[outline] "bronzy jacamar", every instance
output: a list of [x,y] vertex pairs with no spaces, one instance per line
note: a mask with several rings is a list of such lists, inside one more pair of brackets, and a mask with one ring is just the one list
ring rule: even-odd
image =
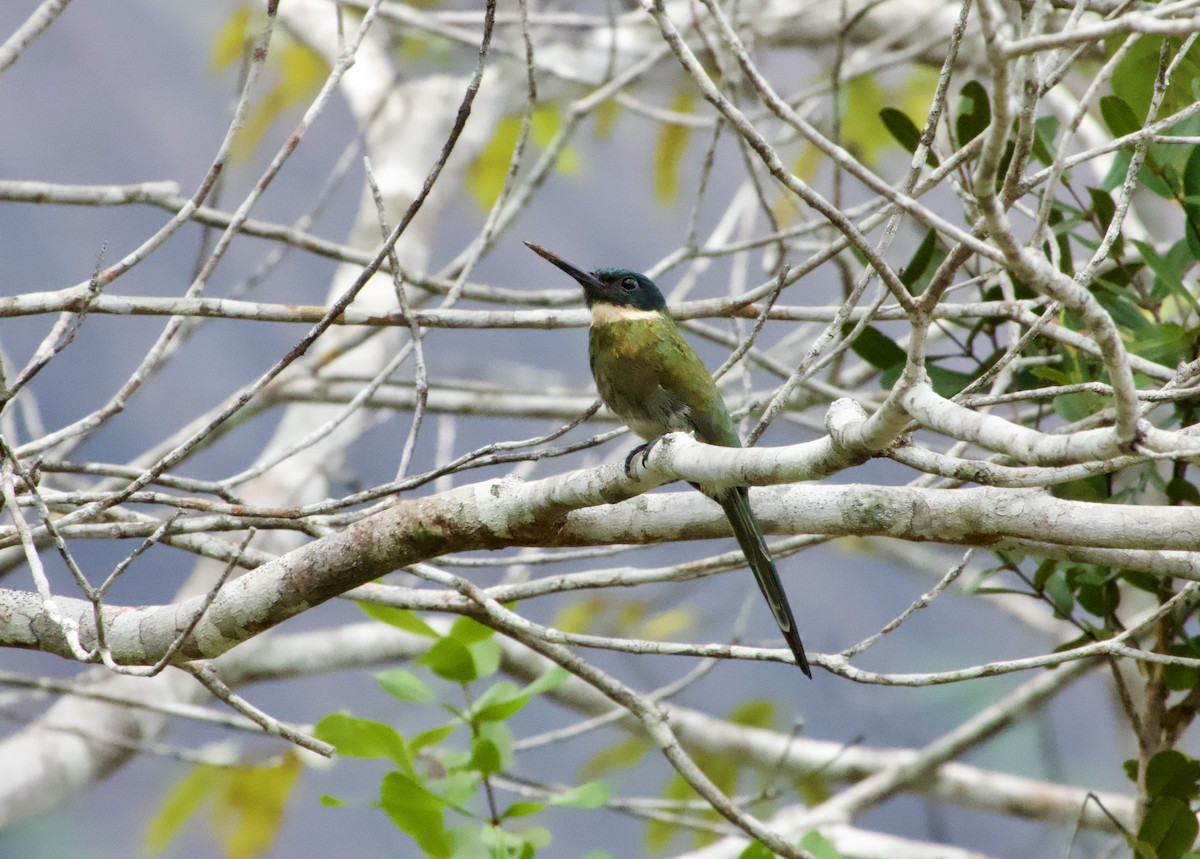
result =
[[[590,365],[599,393],[606,405],[637,434],[649,443],[665,434],[676,431],[691,432],[699,440],[716,446],[741,447],[740,439],[717,386],[700,358],[684,339],[657,286],[644,275],[624,269],[602,269],[587,273],[536,244],[525,242],[534,251],[578,281],[592,317],[589,338]],[[696,484],[696,488],[720,504],[772,613],[799,666],[808,678],[812,675],[788,600],[760,527],[752,511],[746,487]],[[627,471],[634,455],[645,448],[644,444],[626,461]]]

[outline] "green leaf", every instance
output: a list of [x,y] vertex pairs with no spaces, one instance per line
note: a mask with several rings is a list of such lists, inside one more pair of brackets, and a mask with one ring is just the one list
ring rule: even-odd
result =
[[[1178,665],[1163,665],[1163,683],[1166,688],[1172,691],[1188,692],[1200,685],[1200,670],[1190,666]],[[1174,647],[1170,649],[1172,655],[1182,656],[1194,659],[1200,656],[1195,647]]]
[[524,691],[531,696],[539,695],[562,687],[571,674],[560,666],[555,665],[545,671],[537,678],[526,686]]
[[945,258],[946,252],[938,245],[936,233],[931,229],[925,235],[909,262],[900,273],[900,279],[913,295],[921,294],[929,284],[937,268]]
[[[908,356],[896,343],[873,326],[867,325],[861,330],[851,346],[852,350],[860,357],[876,369],[888,369],[903,366]],[[842,335],[847,337],[853,329],[853,325],[848,323],[843,328]]]
[[1122,764],[1122,768],[1126,776],[1129,781],[1136,784],[1138,775],[1138,761],[1135,759],[1126,759]]
[[533,827],[527,828],[518,833],[509,832],[496,826],[486,826],[479,831],[480,843],[485,849],[489,857],[508,859],[533,859],[538,848],[550,844],[551,838],[549,831],[541,827]]
[[1044,589],[1044,593],[1050,600],[1057,614],[1062,617],[1070,617],[1074,604],[1074,596],[1068,584],[1064,575],[1056,574],[1047,579]]
[[466,683],[478,679],[479,674],[470,649],[460,641],[449,637],[444,637],[434,643],[420,661],[441,678],[455,682]]
[[402,736],[391,726],[381,722],[358,718],[343,712],[328,715],[319,722],[313,732],[315,737],[333,745],[339,754],[348,757],[373,758],[387,757],[408,770],[412,766]]
[[1107,191],[1112,191],[1123,183],[1131,163],[1132,151],[1124,148],[1114,153],[1113,162],[1101,183],[1101,187]]
[[1161,595],[1163,586],[1162,581],[1157,577],[1143,572],[1131,571],[1126,570],[1121,572],[1121,580],[1134,587],[1147,593],[1157,596]]
[[534,802],[523,801],[521,802],[516,802],[507,807],[500,815],[500,819],[503,820],[524,817],[539,813],[545,808],[545,804]]
[[1183,194],[1182,202],[1186,219],[1184,227],[1185,237],[1192,260],[1200,259],[1200,146],[1193,146],[1184,165],[1182,178]]
[[755,840],[750,843],[742,852],[738,854],[738,859],[775,859],[775,854],[759,841]]
[[453,734],[458,728],[461,723],[455,722],[450,724],[441,726],[418,733],[408,742],[407,747],[411,755],[416,756],[417,752],[426,747],[439,744]]
[[471,654],[476,666],[477,673],[480,678],[487,677],[495,674],[499,669],[502,656],[502,650],[500,645],[493,637],[470,646]]
[[530,695],[509,681],[501,681],[490,688],[477,700],[471,710],[471,718],[479,722],[500,721],[505,720],[521,710],[530,699]]
[[389,669],[375,674],[375,679],[381,689],[400,700],[410,702],[423,703],[433,700],[434,694],[424,682],[410,672],[402,669]]
[[[1145,118],[1157,83],[1160,51],[1165,37],[1169,42],[1168,60],[1176,63],[1176,67],[1165,92],[1158,116],[1168,116],[1194,102],[1193,82],[1200,78],[1200,64],[1196,61],[1200,54],[1194,44],[1185,57],[1177,58],[1181,41],[1176,37],[1147,35],[1139,38],[1124,55],[1114,71],[1111,81],[1112,90],[1128,103],[1140,121]],[[1126,41],[1127,35],[1106,39],[1105,46],[1106,54],[1111,57],[1119,45]]]
[[580,777],[585,778],[595,778],[613,770],[631,768],[639,763],[651,748],[650,744],[644,739],[633,737],[600,750],[585,762],[580,770]]
[[1055,485],[1050,489],[1055,497],[1067,500],[1101,503],[1111,500],[1111,489],[1105,475],[1098,474],[1088,477]]
[[1078,604],[1086,611],[1097,617],[1107,617],[1113,614],[1119,604],[1119,591],[1113,583],[1107,583],[1103,585],[1081,585],[1076,594]]
[[429,791],[413,779],[397,771],[386,774],[381,783],[380,800],[381,806],[398,829],[413,838],[426,854],[437,859],[449,859],[453,853],[453,844],[444,822],[445,801]]
[[595,780],[552,796],[547,802],[552,805],[577,808],[597,808],[605,805],[610,801],[611,795],[607,782]]
[[1200,492],[1195,485],[1183,478],[1178,476],[1173,478],[1166,484],[1165,491],[1170,501],[1175,504],[1183,504],[1200,505]]
[[[680,168],[690,140],[691,132],[687,126],[668,123],[663,123],[655,142],[654,162],[654,184],[655,196],[659,203],[665,205],[673,203],[678,196]],[[671,107],[672,112],[689,115],[694,109],[694,98],[690,92],[683,91],[676,94]]]
[[945,398],[949,398],[955,396],[972,381],[972,375],[946,368],[934,363],[929,363],[926,368],[932,386],[937,394]]
[[1168,200],[1174,200],[1181,191],[1175,182],[1176,178],[1173,171],[1165,172],[1151,156],[1152,152],[1148,151],[1145,163],[1138,174],[1138,179],[1144,187],[1161,197]]
[[1184,273],[1196,263],[1185,240],[1178,241],[1168,250],[1165,256],[1160,256],[1153,246],[1145,242],[1135,240],[1133,244],[1146,264],[1155,274],[1155,281],[1152,293],[1155,297],[1173,296],[1181,300],[1195,312],[1200,312],[1200,304],[1187,286],[1183,282]]
[[962,88],[955,122],[956,142],[959,147],[964,146],[984,131],[991,123],[990,101],[986,89],[977,81],[967,81]]
[[1127,102],[1115,95],[1101,97],[1099,104],[1102,118],[1111,133],[1118,138],[1140,131],[1141,123]]
[[407,632],[434,639],[441,638],[440,634],[410,611],[385,605],[362,602],[357,602],[358,606],[367,616]]
[[494,744],[500,756],[501,768],[512,768],[514,759],[512,748],[513,744],[512,732],[508,724],[504,722],[482,722],[477,727],[478,736],[486,739]]
[[471,770],[486,776],[496,774],[502,770],[502,758],[500,750],[492,740],[478,736],[471,741],[471,754],[467,765]]
[[[1102,237],[1110,225],[1115,214],[1115,205],[1109,193],[1102,188],[1087,187],[1091,202],[1091,207],[1099,226],[1098,231]],[[1113,257],[1120,258],[1123,254],[1123,237],[1119,232],[1112,246]]]
[[469,617],[464,616],[457,619],[452,626],[448,636],[464,644],[469,645],[490,639],[494,636],[494,630],[487,626]]
[[1177,258],[1172,259],[1170,253],[1165,257],[1159,254],[1152,244],[1134,239],[1133,244],[1146,264],[1154,273],[1156,277],[1156,290],[1160,296],[1166,293],[1184,290],[1182,282],[1182,261]]
[[1196,815],[1186,803],[1174,797],[1160,797],[1150,804],[1138,830],[1137,839],[1153,848],[1157,859],[1179,859],[1193,846],[1199,829]]
[[1200,779],[1200,763],[1176,750],[1165,750],[1154,755],[1147,765],[1145,780],[1145,788],[1148,798],[1173,797],[1185,801],[1189,801],[1197,796],[1197,784]]
[[1195,329],[1185,328],[1177,324],[1164,322],[1155,327],[1149,326],[1131,339],[1129,350],[1140,356],[1170,366],[1174,366],[1191,358],[1193,349],[1197,342],[1197,333]]
[[[469,802],[476,792],[480,782],[479,776],[472,771],[462,769],[451,773],[436,781],[437,794],[448,807],[460,807]],[[463,755],[464,765],[468,757]]]
[[807,833],[801,840],[799,846],[810,853],[817,859],[842,859],[842,855],[836,848],[832,842],[818,831],[814,830]]
[[1191,146],[1183,171],[1182,180],[1182,186],[1185,199],[1191,203],[1200,202],[1200,146]]
[[161,852],[176,835],[181,826],[193,815],[203,800],[215,792],[227,780],[228,774],[224,768],[206,765],[195,767],[167,793],[161,806],[148,825],[145,835],[145,848],[153,856]]
[[1052,116],[1045,116],[1035,120],[1035,132],[1032,153],[1033,157],[1045,166],[1049,166],[1054,160],[1055,145],[1054,141],[1057,133],[1059,123],[1057,118]]
[[1044,589],[1046,583],[1052,575],[1060,570],[1058,561],[1051,559],[1047,559],[1040,562],[1034,573],[1033,580],[1033,585],[1036,589],[1040,590]]
[[327,807],[344,807],[347,803],[343,800],[329,794],[322,794],[319,799],[322,806]]
[[915,153],[920,143],[920,131],[912,120],[902,111],[889,107],[885,107],[879,111],[880,121],[896,141],[907,151],[911,154]]

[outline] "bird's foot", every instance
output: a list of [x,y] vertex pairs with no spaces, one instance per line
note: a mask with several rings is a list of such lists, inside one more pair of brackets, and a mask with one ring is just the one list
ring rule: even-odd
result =
[[624,471],[627,477],[633,479],[633,464],[635,459],[640,455],[641,466],[645,468],[647,464],[647,459],[654,446],[662,440],[661,436],[650,441],[637,446],[627,455],[624,464]]

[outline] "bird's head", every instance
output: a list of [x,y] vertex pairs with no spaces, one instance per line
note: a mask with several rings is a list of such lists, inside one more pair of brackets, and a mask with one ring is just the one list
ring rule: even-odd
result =
[[549,251],[533,243],[525,242],[528,247],[575,279],[583,289],[587,306],[606,305],[640,311],[663,311],[666,306],[665,300],[656,285],[644,275],[629,270],[610,268],[587,272],[571,264]]

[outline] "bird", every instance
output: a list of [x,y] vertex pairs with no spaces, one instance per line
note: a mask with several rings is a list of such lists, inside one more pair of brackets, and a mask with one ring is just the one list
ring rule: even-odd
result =
[[[684,338],[657,285],[647,276],[624,268],[603,268],[588,273],[535,243],[524,242],[533,251],[573,278],[581,287],[592,318],[589,334],[589,364],[602,401],[644,441],[626,460],[627,474],[637,453],[644,455],[655,441],[669,432],[688,432],[704,443],[728,447],[742,447],[736,428],[714,380],[700,358]],[[759,587],[801,671],[809,678],[813,677],[795,620],[772,556],[750,504],[747,486],[692,484],[722,508]]]

